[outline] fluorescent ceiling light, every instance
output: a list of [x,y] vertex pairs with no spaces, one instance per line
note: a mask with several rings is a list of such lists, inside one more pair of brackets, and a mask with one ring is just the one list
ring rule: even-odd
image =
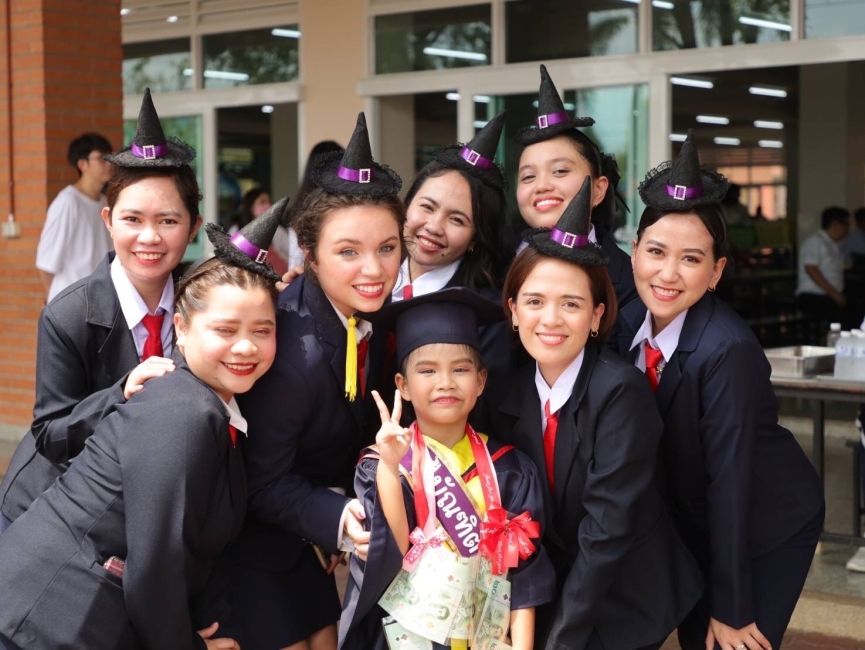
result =
[[730,121],[728,117],[723,116],[705,115],[696,115],[696,121],[700,123],[722,125],[728,125]]
[[791,32],[792,28],[791,25],[763,19],[745,16],[741,16],[738,20],[741,23],[746,25],[778,30],[779,31]]
[[759,128],[780,130],[784,128],[784,123],[779,121],[765,120],[755,120],[753,123],[755,127]]
[[783,98],[787,98],[787,91],[781,88],[776,88],[764,86],[756,86],[749,86],[749,93],[756,95]]
[[737,146],[741,144],[740,138],[730,137],[714,137],[713,140],[715,144],[722,145]]
[[677,133],[670,133],[669,139],[674,142],[684,142],[687,138],[687,134]]
[[120,13],[121,16],[125,16],[130,14],[131,13],[131,9],[127,8],[121,8]]
[[685,86],[706,89],[712,89],[714,86],[713,82],[708,80],[690,77],[672,76],[669,81],[674,85]]
[[487,54],[472,52],[432,47],[425,47],[422,52],[428,55],[455,58],[478,61],[487,61]]
[[268,105],[263,105],[261,108],[261,112],[266,114],[270,114],[274,112],[275,108],[273,105],[272,105],[266,104]]
[[[236,72],[216,70],[204,70],[204,77],[208,78],[235,81],[248,81],[249,78],[249,74]],[[182,73],[186,76],[191,76],[194,71],[190,68],[185,68]]]
[[166,18],[166,22],[171,23],[175,23],[179,20],[177,15],[171,15]]
[[271,29],[271,35],[279,37],[292,38],[296,39],[301,37],[301,33],[299,30],[291,29],[277,28]]
[[783,142],[778,140],[758,140],[758,146],[766,148],[783,148]]
[[487,122],[482,120],[477,120],[473,122],[474,128],[479,129],[480,129],[486,126]]
[[652,5],[657,8],[666,9],[670,10],[674,9],[674,3],[666,0],[653,0]]
[[[491,101],[491,97],[486,95],[474,95],[474,99],[475,103],[480,103],[489,104]],[[460,94],[455,92],[446,93],[446,99],[453,101],[458,101],[460,98]]]

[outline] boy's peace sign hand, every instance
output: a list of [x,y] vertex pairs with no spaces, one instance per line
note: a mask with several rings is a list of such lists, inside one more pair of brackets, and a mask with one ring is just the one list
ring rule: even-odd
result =
[[393,410],[391,414],[377,391],[372,391],[372,395],[379,410],[381,421],[381,427],[376,436],[376,444],[380,455],[381,461],[390,467],[395,468],[409,449],[411,438],[409,429],[400,426],[400,420],[402,409],[400,392],[396,390]]

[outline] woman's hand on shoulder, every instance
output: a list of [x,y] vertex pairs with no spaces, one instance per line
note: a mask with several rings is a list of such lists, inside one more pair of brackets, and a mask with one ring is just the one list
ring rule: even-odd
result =
[[716,644],[723,650],[772,650],[771,644],[760,631],[755,622],[737,630],[711,617],[705,642],[705,650],[714,650]]
[[135,394],[139,392],[143,389],[145,382],[155,377],[162,376],[169,372],[173,371],[175,367],[173,360],[165,357],[151,356],[133,369],[129,374],[123,390],[124,399],[128,400]]
[[219,623],[215,622],[206,628],[197,631],[197,634],[204,640],[208,650],[240,650],[240,646],[238,642],[233,639],[225,637],[219,638],[212,638],[219,627]]
[[280,280],[276,282],[276,287],[279,292],[284,290],[298,277],[303,273],[303,266],[293,266],[288,269],[285,274],[283,274]]
[[377,391],[372,391],[372,395],[379,410],[381,421],[381,427],[376,436],[376,446],[379,452],[381,462],[390,468],[396,468],[408,450],[411,441],[409,429],[400,426],[400,419],[402,410],[400,393],[397,389],[395,393],[393,412],[389,412],[385,404]]

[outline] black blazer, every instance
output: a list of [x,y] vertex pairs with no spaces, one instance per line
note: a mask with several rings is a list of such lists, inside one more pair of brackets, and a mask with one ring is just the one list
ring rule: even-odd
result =
[[[239,532],[246,507],[245,477],[240,447],[230,446],[226,408],[214,392],[191,373],[180,356],[175,356],[177,370],[149,381],[143,390],[104,418],[70,467],[0,538],[0,632],[20,647],[35,650],[66,648],[112,649],[167,648],[179,650],[205,647],[195,631],[227,616],[217,566],[226,545]],[[103,562],[114,555],[127,562],[122,580],[102,569]]]
[[[687,312],[676,352],[663,370],[656,398],[665,427],[661,448],[665,479],[674,516],[683,538],[706,572],[712,617],[739,629],[755,620],[750,570],[752,560],[781,544],[811,521],[823,507],[823,493],[817,474],[792,434],[778,424],[778,406],[770,381],[770,367],[755,336],[740,317],[713,295],[707,294]],[[633,338],[645,319],[646,308],[637,300],[622,313],[619,351],[633,363],[639,348],[629,351]]]
[[39,320],[36,373],[36,398],[30,435],[25,435],[15,452],[0,489],[0,502],[3,514],[11,520],[16,519],[66,469],[69,461],[79,453],[98,422],[112,406],[123,401],[123,388],[127,375],[139,362],[133,338],[124,319],[110,275],[110,263],[114,256],[111,252],[97,267],[93,273],[62,292],[44,308]]
[[240,564],[273,570],[293,568],[307,539],[335,553],[340,518],[347,498],[328,489],[342,486],[350,495],[355,465],[361,448],[374,439],[370,427],[377,429],[380,422],[369,391],[380,386],[377,375],[381,352],[380,339],[374,336],[369,347],[367,393],[350,403],[344,395],[346,329],[315,280],[304,274],[282,292],[277,317],[277,357],[272,367],[247,394],[238,397],[251,432],[245,450],[250,495],[248,520],[232,554]]
[[[571,396],[560,411],[555,453],[555,494],[545,490],[547,498],[544,544],[556,568],[560,595],[551,612],[540,612],[536,647],[569,650],[584,649],[594,629],[606,647],[624,650],[662,642],[692,608],[703,590],[697,565],[675,533],[655,484],[655,467],[662,426],[644,377],[608,350],[588,346]],[[510,392],[499,405],[495,430],[500,438],[517,446],[534,460],[542,476],[546,476],[541,425],[542,409],[534,383],[535,362],[525,365],[513,380]]]

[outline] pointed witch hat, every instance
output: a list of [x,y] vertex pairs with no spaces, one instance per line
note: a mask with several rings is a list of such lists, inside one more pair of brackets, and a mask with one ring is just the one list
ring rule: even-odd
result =
[[477,178],[496,189],[503,189],[505,185],[503,173],[494,161],[503,128],[505,112],[502,111],[493,118],[465,145],[448,146],[438,150],[432,154],[433,159],[446,166],[463,171]]
[[107,157],[110,162],[121,167],[179,167],[189,164],[196,156],[195,150],[177,138],[166,138],[153,102],[149,88],[146,88],[139,113],[136,133],[128,147]]
[[638,192],[646,205],[664,211],[687,211],[696,206],[720,202],[726,194],[729,184],[724,176],[714,171],[700,167],[698,153],[693,137],[693,133],[690,129],[677,157],[672,161],[667,161],[652,169],[638,187]]
[[540,65],[541,80],[538,99],[538,116],[535,124],[524,128],[519,132],[517,138],[522,145],[526,146],[549,139],[573,129],[594,125],[595,120],[590,117],[576,117],[567,112],[556,88],[546,69],[545,65]]
[[599,266],[608,264],[608,257],[599,246],[589,241],[589,233],[591,229],[591,179],[586,176],[579,191],[566,208],[553,229],[542,228],[529,230],[524,237],[529,246],[546,255],[583,265]]
[[233,235],[229,236],[222,227],[214,223],[206,224],[205,229],[208,237],[214,246],[215,256],[223,260],[276,281],[281,278],[267,262],[268,249],[288,207],[289,197],[283,197],[258,218],[254,219]]
[[358,116],[355,128],[350,141],[343,153],[335,152],[323,155],[317,159],[312,174],[312,179],[315,185],[332,194],[340,194],[378,196],[392,196],[398,194],[402,183],[400,177],[388,167],[373,161],[365,117],[362,111]]

